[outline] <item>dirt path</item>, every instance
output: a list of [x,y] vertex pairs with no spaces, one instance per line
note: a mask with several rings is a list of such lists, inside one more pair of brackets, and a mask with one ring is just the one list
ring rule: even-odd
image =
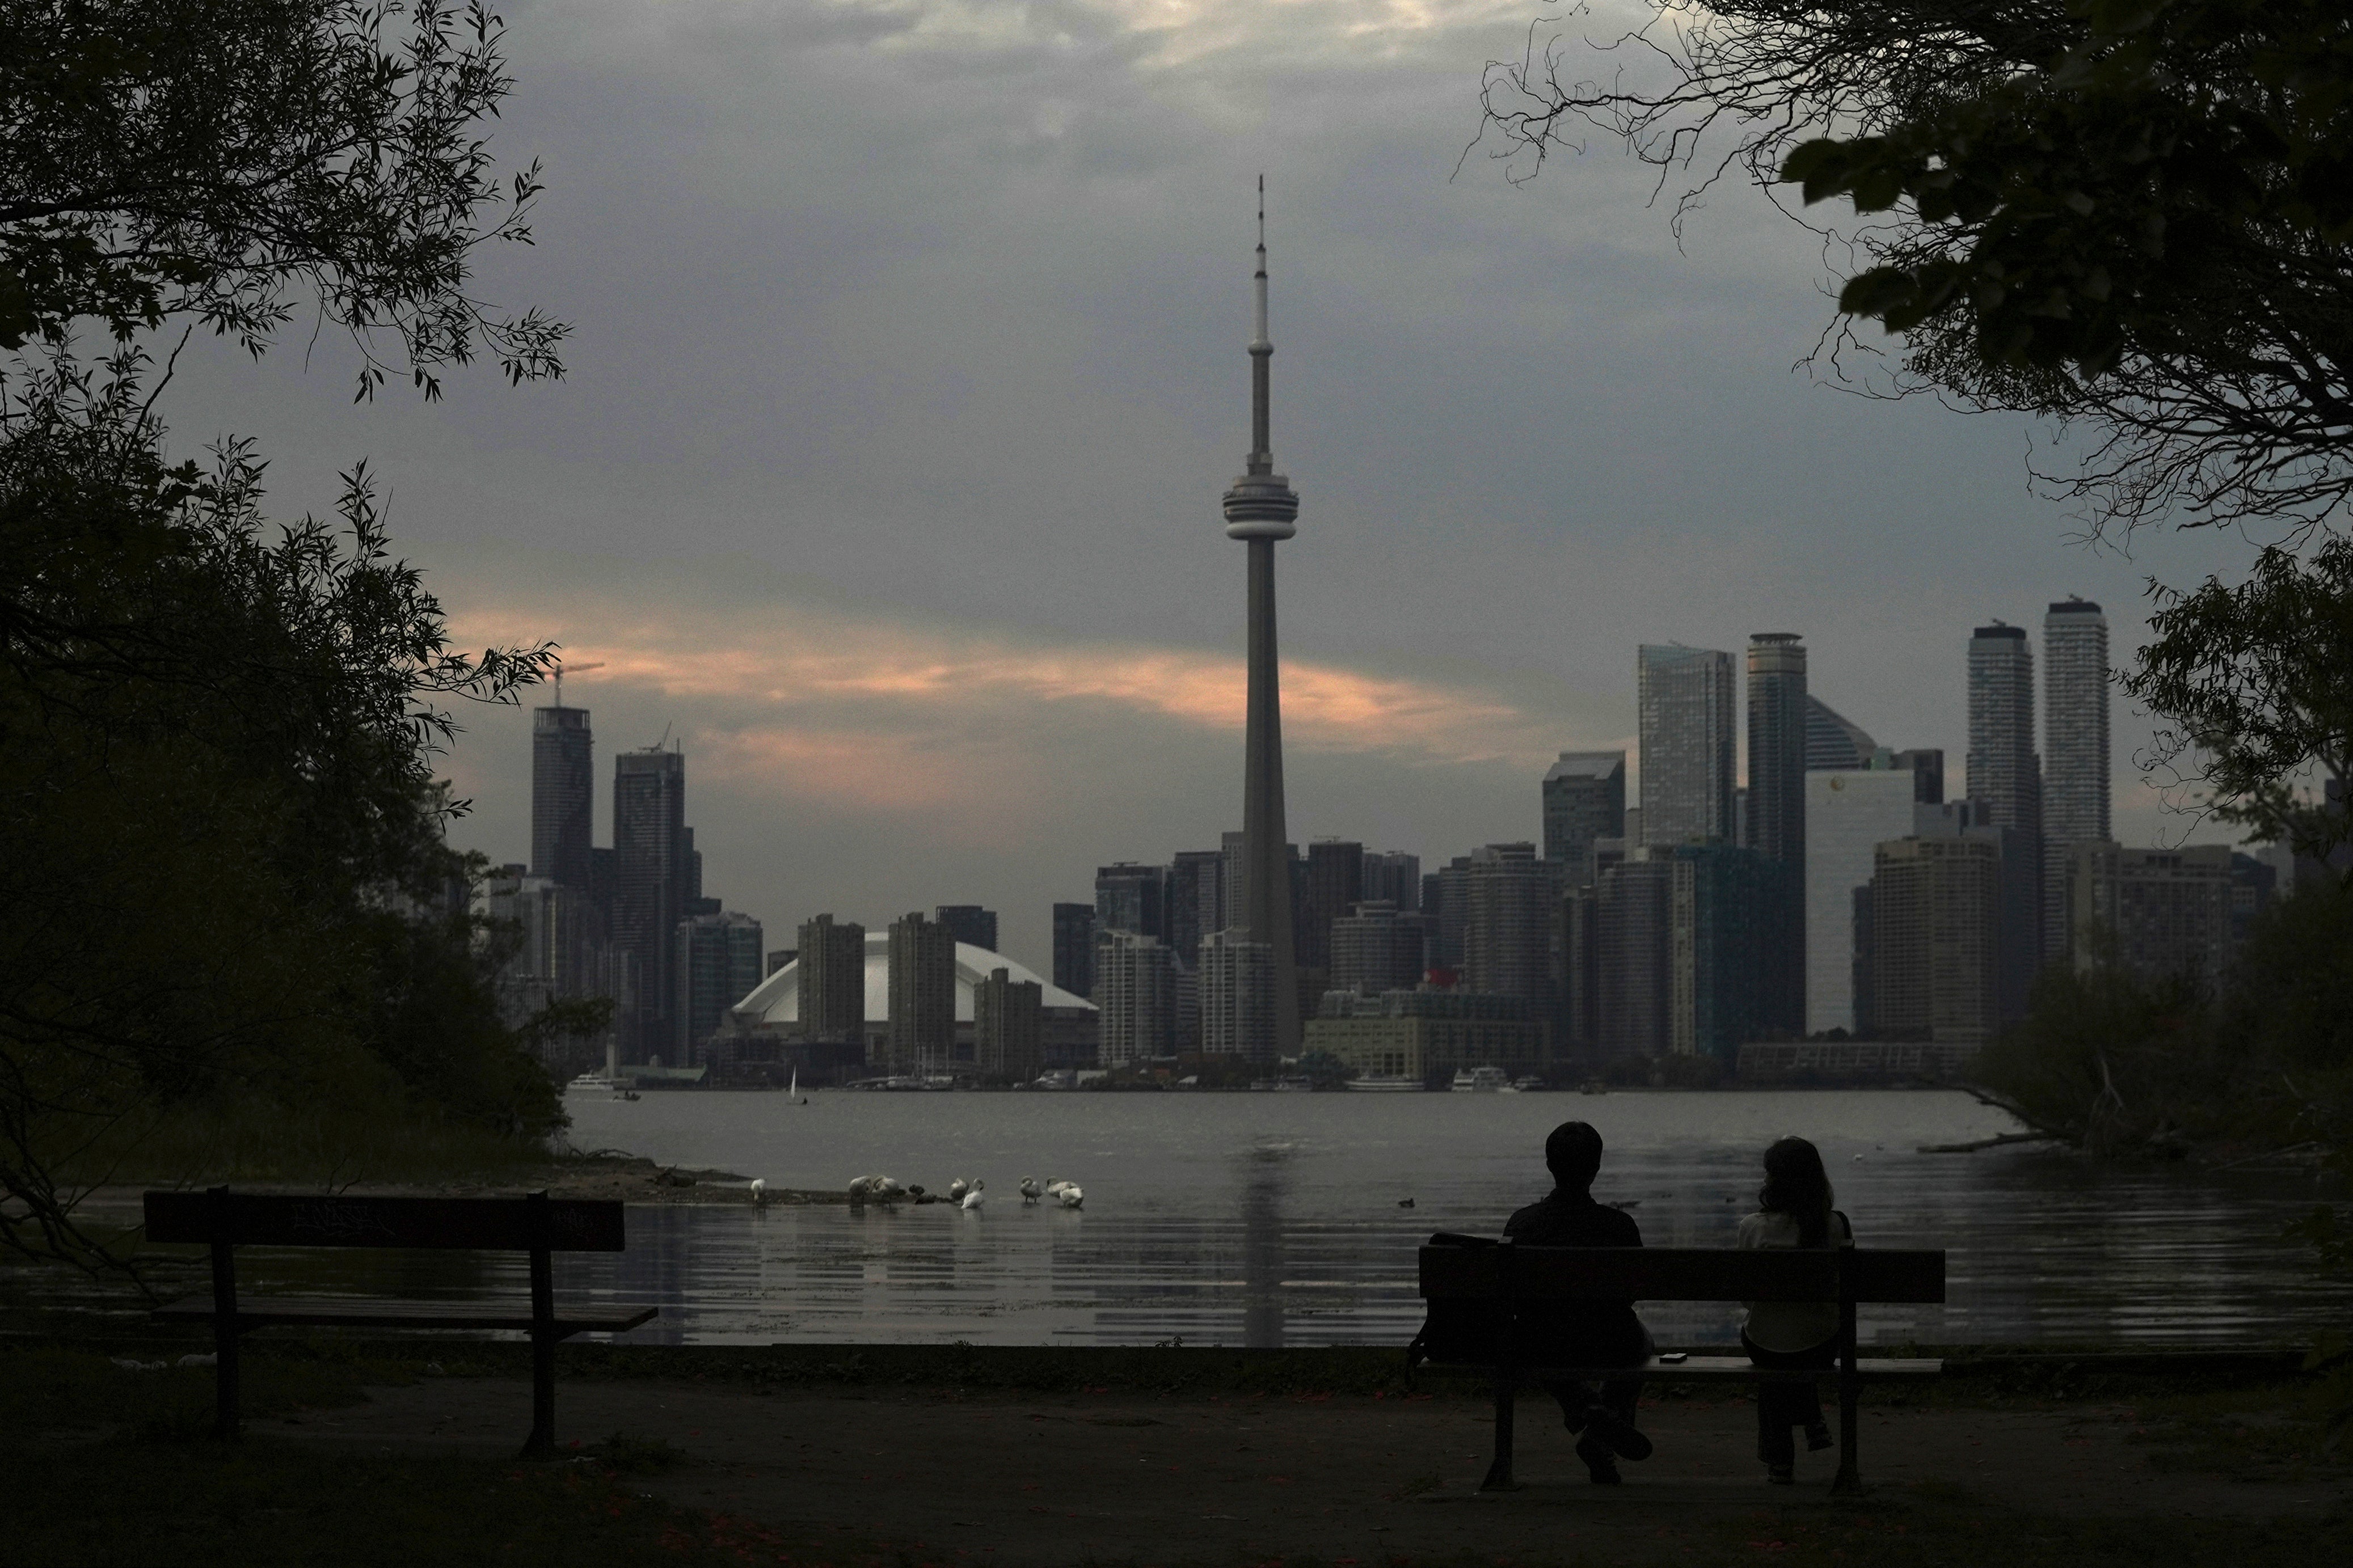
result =
[[[1302,1399],[1157,1400],[1127,1395],[1030,1397],[780,1393],[665,1382],[583,1382],[559,1389],[559,1430],[568,1437],[662,1439],[687,1456],[670,1472],[631,1480],[644,1489],[818,1538],[838,1531],[1029,1563],[1222,1561],[1300,1553],[1374,1563],[1435,1552],[1595,1550],[1612,1561],[1667,1552],[1731,1520],[1778,1508],[1826,1509],[1831,1454],[1801,1458],[1799,1488],[1767,1488],[1753,1454],[1753,1415],[1746,1403],[1663,1402],[1642,1415],[1659,1452],[1616,1489],[1590,1486],[1553,1413],[1535,1400],[1522,1405],[1519,1472],[1525,1489],[1499,1497],[1473,1492],[1487,1458],[1488,1412],[1470,1399],[1321,1396]],[[1865,1409],[1862,1470],[1877,1497],[1900,1500],[1926,1482],[2039,1513],[2082,1516],[2259,1516],[2324,1512],[2353,1495],[2340,1480],[2254,1484],[2155,1468],[2126,1410],[2086,1406],[2061,1410]],[[528,1426],[528,1386],[502,1380],[439,1379],[373,1392],[369,1405],[254,1424],[254,1430],[314,1441],[510,1452]]]

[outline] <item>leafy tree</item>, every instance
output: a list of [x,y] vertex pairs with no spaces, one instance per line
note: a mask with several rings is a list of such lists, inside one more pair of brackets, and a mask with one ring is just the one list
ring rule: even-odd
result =
[[1543,159],[1588,124],[1620,138],[1666,181],[1687,175],[1678,217],[1727,174],[1774,191],[1797,183],[1806,203],[1848,197],[1861,222],[1842,237],[1862,262],[1840,291],[1840,310],[1904,336],[1904,389],[1934,389],[1966,405],[2079,418],[2096,435],[2080,468],[2049,478],[2088,507],[2095,529],[2172,516],[2195,523],[2270,520],[2297,531],[2339,516],[2353,495],[2353,14],[2333,0],[1654,0],[1651,24],[1608,47],[1635,57],[1634,68],[1604,80],[1571,80],[1557,40],[1488,69],[1483,103],[1506,154]]
[[501,182],[480,129],[512,89],[502,55],[503,24],[479,1],[399,0],[0,0],[0,350],[64,342],[76,319],[96,319],[118,340],[184,317],[259,353],[308,299],[322,318],[347,329],[362,353],[358,394],[368,396],[400,360],[427,397],[439,395],[438,369],[489,352],[512,381],[560,375],[565,325],[534,310],[501,315],[469,293],[472,253],[486,241],[531,242],[528,211],[541,188],[536,163]]
[[2333,537],[2301,558],[2276,546],[2262,551],[2245,582],[2231,587],[2213,578],[2187,595],[2152,584],[2154,637],[2123,687],[2160,718],[2151,753],[2155,763],[2195,773],[2209,792],[2213,814],[2263,839],[2286,839],[2301,854],[2323,860],[2353,837],[2345,805],[2315,805],[2296,783],[2316,770],[2353,800],[2353,542]]

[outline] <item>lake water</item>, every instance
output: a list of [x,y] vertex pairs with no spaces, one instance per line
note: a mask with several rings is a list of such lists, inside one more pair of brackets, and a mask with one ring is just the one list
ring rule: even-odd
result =
[[[1691,1094],[813,1094],[805,1107],[776,1094],[649,1094],[635,1102],[575,1096],[575,1142],[764,1177],[771,1185],[834,1188],[874,1172],[941,1191],[954,1176],[986,1178],[989,1202],[976,1214],[939,1206],[635,1209],[628,1254],[568,1261],[575,1286],[665,1310],[645,1341],[968,1341],[978,1343],[1400,1344],[1420,1321],[1413,1249],[1434,1229],[1495,1233],[1510,1211],[1546,1192],[1541,1143],[1560,1120],[1589,1120],[1609,1145],[1596,1195],[1630,1208],[1651,1245],[1729,1246],[1738,1217],[1752,1209],[1762,1149],[1786,1132],[1817,1142],[1862,1244],[1948,1249],[1948,1303],[1867,1310],[1861,1330],[1873,1342],[2277,1342],[2341,1315],[2342,1303],[2308,1277],[2276,1232],[2320,1196],[2311,1175],[2095,1166],[2070,1152],[2021,1145],[1957,1156],[1916,1152],[2013,1129],[2010,1119],[1959,1094],[1915,1090]],[[1736,1337],[1736,1306],[1650,1304],[1643,1313],[1662,1340],[1726,1343]],[[1087,1193],[1082,1211],[1022,1206],[1015,1188],[1022,1176],[1076,1179]]]
[[[2344,1296],[2316,1282],[2278,1229],[2337,1191],[2305,1172],[2097,1166],[2070,1152],[2029,1145],[1942,1156],[1916,1151],[2011,1130],[2010,1119],[1954,1092],[1791,1091],[1706,1094],[871,1093],[649,1093],[636,1102],[573,1095],[574,1142],[765,1178],[772,1187],[843,1188],[857,1174],[882,1173],[943,1192],[955,1176],[985,1178],[989,1202],[977,1213],[945,1206],[633,1206],[625,1254],[558,1256],[558,1289],[570,1296],[659,1306],[661,1317],[628,1338],[642,1342],[902,1342],[1000,1343],[1303,1345],[1405,1342],[1420,1321],[1414,1249],[1434,1229],[1496,1233],[1511,1210],[1545,1194],[1542,1142],[1560,1120],[1591,1121],[1609,1146],[1596,1195],[1629,1208],[1651,1245],[1727,1246],[1758,1184],[1760,1152],[1776,1136],[1799,1132],[1820,1144],[1861,1243],[1947,1249],[1949,1301],[1939,1307],[1865,1309],[1861,1332],[1873,1343],[2277,1344],[2343,1320]],[[249,1286],[462,1297],[523,1289],[522,1259],[475,1254],[268,1253],[254,1248],[239,1268]],[[1736,1337],[1736,1305],[1650,1303],[1641,1311],[1662,1342],[1729,1343]],[[1021,1176],[1075,1179],[1087,1194],[1082,1211],[1021,1205]],[[53,1303],[75,1289],[50,1270],[37,1293]]]

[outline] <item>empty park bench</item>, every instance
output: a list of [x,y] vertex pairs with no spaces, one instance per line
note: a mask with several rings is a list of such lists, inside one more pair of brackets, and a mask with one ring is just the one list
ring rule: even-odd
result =
[[[1441,1234],[1419,1250],[1419,1294],[1430,1303],[1433,1324],[1449,1316],[1464,1330],[1456,1344],[1409,1352],[1409,1376],[1424,1356],[1435,1369],[1482,1373],[1493,1380],[1495,1406],[1493,1457],[1481,1490],[1514,1489],[1514,1396],[1523,1384],[1641,1377],[1647,1381],[1757,1383],[1836,1377],[1841,1410],[1841,1455],[1833,1491],[1859,1490],[1857,1400],[1862,1382],[1934,1378],[1942,1369],[1938,1360],[1861,1358],[1856,1350],[1856,1313],[1859,1303],[1939,1303],[1945,1300],[1945,1255],[1942,1251],[1839,1248],[1728,1249],[1541,1247]],[[1616,1367],[1565,1365],[1544,1356],[1540,1325],[1506,1331],[1524,1310],[1575,1303],[1644,1300],[1836,1301],[1839,1307],[1837,1363],[1830,1372],[1761,1370],[1744,1357],[1702,1356]]]
[[[655,1317],[655,1308],[555,1306],[551,1258],[555,1251],[624,1251],[623,1204],[615,1200],[553,1200],[543,1192],[517,1197],[446,1198],[257,1194],[220,1187],[200,1192],[149,1192],[144,1194],[144,1233],[149,1242],[208,1244],[213,1275],[210,1298],[191,1297],[156,1309],[159,1318],[211,1320],[216,1352],[216,1430],[225,1438],[238,1435],[238,1338],[249,1330],[272,1325],[527,1331],[533,1342],[533,1425],[524,1452],[547,1452],[554,1447],[554,1351],[557,1342],[582,1332],[622,1332]],[[530,1258],[530,1301],[456,1301],[238,1294],[234,1249],[239,1246],[526,1251]]]

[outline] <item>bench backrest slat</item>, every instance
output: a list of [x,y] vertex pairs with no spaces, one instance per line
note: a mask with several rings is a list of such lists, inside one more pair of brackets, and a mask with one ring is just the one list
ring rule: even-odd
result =
[[1853,1300],[1880,1303],[1942,1302],[1945,1299],[1945,1255],[1942,1251],[1872,1249],[1589,1248],[1423,1246],[1419,1253],[1420,1294],[1426,1299],[1493,1300],[1503,1294],[1505,1267],[1513,1269],[1512,1292],[1519,1300],[1812,1301],[1840,1300],[1842,1269]]
[[[476,1198],[384,1197],[238,1194],[180,1191],[144,1194],[145,1237],[154,1242],[208,1243],[217,1239],[238,1245],[509,1250],[530,1250],[534,1245],[529,1203],[522,1197]],[[546,1205],[551,1250],[618,1252],[626,1249],[623,1205],[614,1200],[550,1199]]]

